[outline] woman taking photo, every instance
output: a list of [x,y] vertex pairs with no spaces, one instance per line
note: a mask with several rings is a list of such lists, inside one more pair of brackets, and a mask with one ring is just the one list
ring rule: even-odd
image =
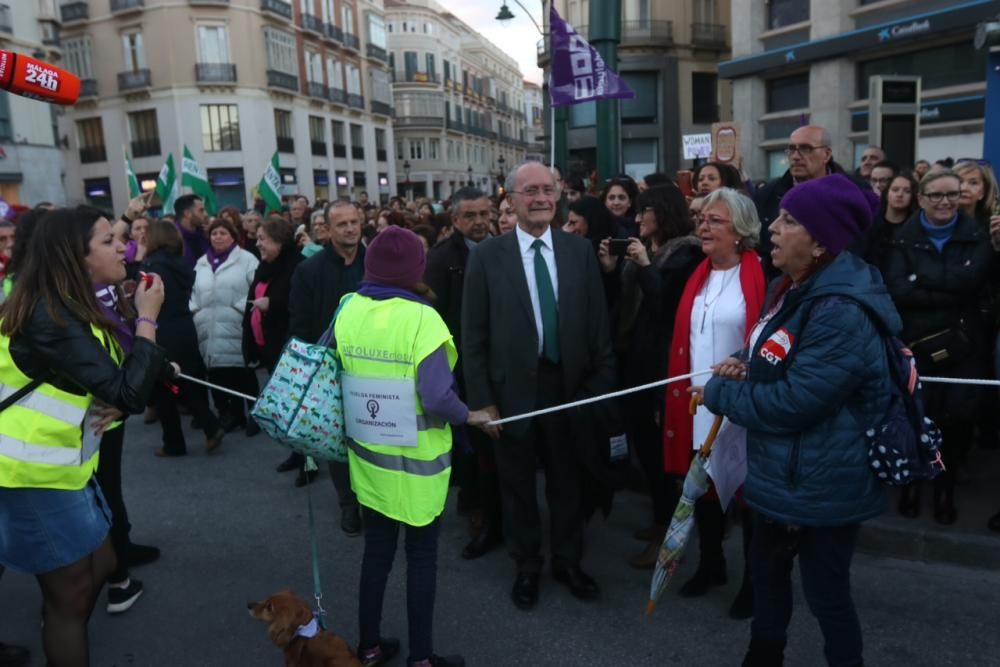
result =
[[[377,236],[364,255],[365,280],[356,294],[345,297],[335,323],[334,337],[345,375],[404,383],[415,396],[419,424],[414,448],[350,439],[349,458],[351,484],[364,511],[365,543],[359,595],[360,659],[364,665],[383,665],[400,649],[398,640],[383,638],[380,631],[384,594],[396,549],[400,527],[405,527],[410,667],[461,667],[465,662],[459,657],[442,658],[432,652],[437,546],[451,470],[452,433],[449,424],[468,424],[482,427],[490,418],[486,411],[469,411],[454,392],[452,372],[458,356],[450,333],[435,309],[425,299],[429,291],[421,282],[426,263],[423,245],[413,232],[393,226]],[[383,359],[407,359],[407,363],[385,364]]]
[[108,537],[110,512],[94,476],[99,457],[98,443],[106,427],[125,413],[141,413],[161,373],[166,353],[156,345],[156,320],[164,297],[162,281],[154,275],[151,287],[141,283],[136,292],[136,337],[131,352],[124,355],[115,338],[116,323],[109,320],[94,296],[96,285],[118,283],[125,279],[124,245],[113,237],[111,223],[97,210],[81,207],[48,212],[38,223],[11,294],[0,310],[0,381],[12,391],[28,389],[23,398],[0,413],[0,432],[5,442],[32,443],[28,446],[0,447],[0,565],[36,576],[44,598],[42,635],[48,664],[61,667],[89,665],[87,623],[104,582],[115,566],[115,554]]
[[[179,364],[184,373],[201,379],[205,378],[205,366],[198,349],[198,337],[190,307],[190,303],[195,274],[183,257],[183,243],[181,233],[174,224],[160,219],[150,223],[147,232],[147,256],[142,266],[145,272],[158,274],[164,280],[165,300],[158,319],[160,339],[171,360]],[[197,427],[203,430],[206,438],[206,450],[210,453],[221,445],[224,433],[217,418],[209,406],[207,392],[200,384],[182,382],[177,385],[178,393],[174,394],[166,385],[157,387],[154,398],[162,429],[163,446],[153,452],[158,457],[179,457],[188,454],[182,429],[178,405],[182,404],[192,413]]]
[[[296,245],[291,224],[277,217],[271,217],[258,228],[257,245],[261,259],[245,299],[248,305],[243,315],[242,328],[242,351],[245,362],[255,367],[259,364],[272,373],[287,340],[290,317],[288,307],[292,275],[295,269],[304,258]],[[278,468],[279,472],[298,470],[295,486],[303,486],[315,477],[315,472],[306,473],[304,466],[305,458],[294,452]]]
[[[988,355],[987,326],[983,319],[982,298],[996,262],[987,227],[960,212],[961,184],[955,173],[945,169],[930,173],[921,181],[918,199],[920,210],[906,222],[893,238],[883,275],[903,322],[902,340],[912,349],[920,375],[966,378],[983,377]],[[934,518],[940,524],[952,524],[958,518],[954,498],[956,473],[970,447],[984,394],[982,388],[965,385],[929,384],[922,389],[927,414],[942,431],[942,455],[947,469],[934,480]],[[898,510],[906,517],[919,514],[919,487],[910,484],[903,489]]]
[[[197,332],[200,353],[208,370],[209,381],[245,394],[256,396],[259,390],[255,372],[246,367],[242,353],[242,323],[247,301],[247,295],[259,262],[253,255],[239,247],[236,227],[225,217],[220,216],[208,228],[210,248],[196,263],[194,287],[192,291],[190,307]],[[220,391],[213,391],[213,397],[222,428],[227,432],[246,427],[247,435],[256,435],[260,430],[244,410],[244,400]]]
[[873,210],[867,199],[844,175],[836,174],[797,185],[780,202],[780,214],[770,226],[773,264],[783,275],[772,284],[764,316],[751,328],[743,360],[726,359],[704,388],[704,405],[746,429],[748,470],[743,493],[754,514],[751,562],[754,597],[750,647],[742,665],[750,667],[781,665],[792,608],[791,568],[797,554],[805,597],[823,632],[825,657],[830,666],[863,665],[862,632],[850,591],[850,565],[861,522],[884,511],[885,495],[868,462],[866,431],[880,423],[889,405],[890,379],[884,341],[871,317],[878,317],[885,330],[897,332],[900,321],[877,270],[844,249],[870,226]]
[[[622,388],[641,385],[666,377],[667,357],[675,313],[687,280],[704,258],[699,240],[692,235],[686,203],[679,189],[672,185],[649,188],[638,196],[637,205],[640,237],[632,239],[625,253],[619,292],[612,301],[615,345]],[[664,473],[660,415],[664,401],[663,389],[658,389],[632,395],[623,402],[629,442],[633,443],[649,484],[653,507],[653,524],[636,535],[647,542],[646,548],[629,562],[634,568],[650,568],[655,564],[664,533],[677,499],[671,491],[671,482]],[[609,266],[609,239],[600,241],[599,259],[603,267]],[[571,218],[575,207],[588,200],[600,205],[594,198],[586,197],[570,204]]]
[[634,207],[638,192],[638,188],[634,180],[627,176],[619,176],[608,181],[600,197],[612,217],[612,235],[616,238],[629,238],[638,237],[638,226]]
[[[752,199],[731,188],[719,188],[704,198],[701,221],[696,230],[705,258],[688,280],[677,307],[669,355],[668,376],[672,377],[703,369],[721,361],[744,346],[746,336],[759,314],[764,301],[765,281],[759,258],[754,249],[759,242],[760,224]],[[685,391],[690,381],[668,386],[663,427],[664,468],[668,474],[684,477],[696,452],[704,442],[717,413],[701,406],[692,418],[689,409],[689,397]],[[711,587],[726,584],[727,576],[723,545],[725,516],[718,498],[713,490],[695,503],[695,519],[699,536],[699,563],[695,574],[681,587],[680,594],[690,598],[704,595]],[[744,573],[740,591],[729,609],[733,618],[748,618],[752,611],[752,598],[747,555],[752,530],[750,516],[743,512]]]
[[880,196],[879,213],[875,218],[871,228],[851,249],[854,253],[882,270],[885,266],[889,248],[896,234],[918,209],[917,196],[919,185],[910,172],[893,177]]

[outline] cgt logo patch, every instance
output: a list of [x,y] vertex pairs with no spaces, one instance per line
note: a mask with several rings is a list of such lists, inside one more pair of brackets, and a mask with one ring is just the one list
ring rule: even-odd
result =
[[787,358],[787,356],[794,342],[794,338],[785,327],[781,327],[767,339],[760,349],[759,354],[772,365],[776,366]]

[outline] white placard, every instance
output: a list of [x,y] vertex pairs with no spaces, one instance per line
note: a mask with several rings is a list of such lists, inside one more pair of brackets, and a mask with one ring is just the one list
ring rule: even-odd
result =
[[701,158],[705,159],[710,157],[712,152],[712,137],[711,133],[682,135],[683,149],[683,153],[684,159],[688,160]]
[[356,440],[382,445],[409,447],[417,447],[417,424],[415,386],[412,380],[404,379],[365,378],[342,374],[341,379],[346,435]]
[[713,446],[708,461],[707,471],[712,480],[724,511],[725,510],[736,491],[744,482],[747,474],[746,431],[743,427],[737,426],[726,419],[720,429]]

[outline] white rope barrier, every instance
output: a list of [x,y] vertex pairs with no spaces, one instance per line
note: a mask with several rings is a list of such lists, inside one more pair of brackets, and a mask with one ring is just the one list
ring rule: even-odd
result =
[[[500,419],[488,422],[487,426],[497,426],[512,422],[531,418],[598,402],[631,394],[693,378],[711,374],[711,369],[707,369],[609,393]],[[968,378],[920,377],[920,382],[943,384],[1000,387],[1000,380],[991,380]],[[181,373],[178,378],[251,401],[256,401],[257,397],[246,394],[224,387]]]

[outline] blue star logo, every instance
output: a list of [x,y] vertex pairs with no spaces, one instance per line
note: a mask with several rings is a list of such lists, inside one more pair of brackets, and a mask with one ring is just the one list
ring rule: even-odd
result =
[[878,33],[878,37],[880,41],[888,41],[891,37],[891,33],[889,28],[885,28]]
[[795,53],[792,49],[792,51],[788,51],[785,56],[786,63],[794,62],[796,59]]

